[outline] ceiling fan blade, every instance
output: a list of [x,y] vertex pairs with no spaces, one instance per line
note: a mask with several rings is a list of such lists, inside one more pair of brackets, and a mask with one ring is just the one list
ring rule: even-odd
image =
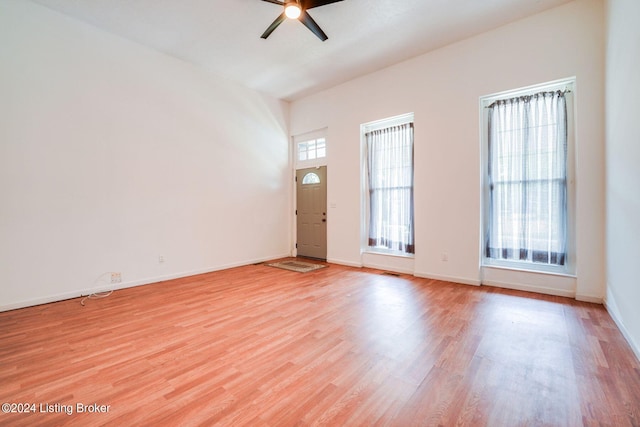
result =
[[284,4],[284,2],[277,0],[261,0],[263,1],[279,5],[283,6]]
[[[305,10],[330,4],[343,1],[344,0],[301,0],[302,5]],[[263,0],[266,1],[270,1],[268,0]]]
[[310,30],[319,38],[323,41],[327,40],[328,38],[327,36],[318,25],[304,9],[298,19]]
[[262,35],[261,38],[266,39],[286,18],[286,16],[284,12],[276,18],[273,22],[265,31]]

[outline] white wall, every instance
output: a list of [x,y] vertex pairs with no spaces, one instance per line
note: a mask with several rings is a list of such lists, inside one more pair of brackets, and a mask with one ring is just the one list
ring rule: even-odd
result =
[[640,310],[638,306],[640,299],[640,91],[640,30],[637,23],[640,18],[640,3],[636,0],[608,0],[607,5],[607,40],[606,115],[607,201],[607,307],[640,358]]
[[[503,275],[502,284],[534,290],[557,287],[561,294],[570,294],[582,299],[601,301],[605,294],[604,251],[604,22],[603,5],[600,0],[579,0],[429,53],[292,103],[290,124],[292,135],[327,126],[330,157],[328,168],[328,200],[335,208],[329,208],[328,229],[328,257],[330,261],[354,265],[369,264],[369,260],[362,257],[360,245],[360,124],[409,112],[415,112],[415,178],[416,252],[413,265],[401,264],[394,259],[376,260],[376,264],[399,270],[410,268],[418,275],[474,284],[480,284],[480,183],[479,96],[573,76],[577,79],[576,99],[577,145],[576,153],[577,197],[576,239],[577,280],[544,276],[542,286],[537,275]],[[448,253],[448,262],[441,261],[441,253]]]
[[[88,290],[127,286],[284,256],[290,253],[291,194],[287,130],[288,105],[215,77],[182,62],[105,33],[24,0],[3,0],[0,4],[0,232],[0,310],[86,294]],[[112,287],[102,274],[111,271],[121,272],[123,283]]]

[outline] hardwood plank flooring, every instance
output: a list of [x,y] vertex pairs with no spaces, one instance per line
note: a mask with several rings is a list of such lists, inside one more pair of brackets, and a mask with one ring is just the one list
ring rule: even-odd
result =
[[[603,306],[568,299],[486,287],[473,287],[402,275],[394,277],[376,270],[334,266],[303,274],[260,265],[253,265],[117,291],[107,298],[87,301],[83,307],[77,299],[0,313],[0,403],[34,404],[32,413],[0,413],[0,425],[22,426],[99,425],[349,426],[640,426],[640,364]],[[78,412],[78,404],[109,405],[103,413]]]

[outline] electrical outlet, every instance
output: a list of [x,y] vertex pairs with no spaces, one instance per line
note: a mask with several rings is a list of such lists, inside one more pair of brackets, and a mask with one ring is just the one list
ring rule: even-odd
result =
[[448,254],[446,253],[442,253],[441,256],[441,261],[444,262],[448,262]]
[[159,255],[158,260],[159,263],[161,264],[165,262],[164,256],[163,255]]
[[112,272],[111,275],[111,283],[113,284],[122,282],[122,277],[120,272]]

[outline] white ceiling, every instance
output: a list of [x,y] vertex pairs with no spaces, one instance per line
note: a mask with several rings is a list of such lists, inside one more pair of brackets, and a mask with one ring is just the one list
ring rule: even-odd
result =
[[299,22],[286,20],[265,40],[259,37],[283,9],[279,6],[260,0],[31,0],[37,3],[125,38],[197,65],[209,71],[275,97],[287,100],[293,100],[443,46],[567,2],[572,0],[348,0],[312,9],[308,12],[330,38],[324,43]]

